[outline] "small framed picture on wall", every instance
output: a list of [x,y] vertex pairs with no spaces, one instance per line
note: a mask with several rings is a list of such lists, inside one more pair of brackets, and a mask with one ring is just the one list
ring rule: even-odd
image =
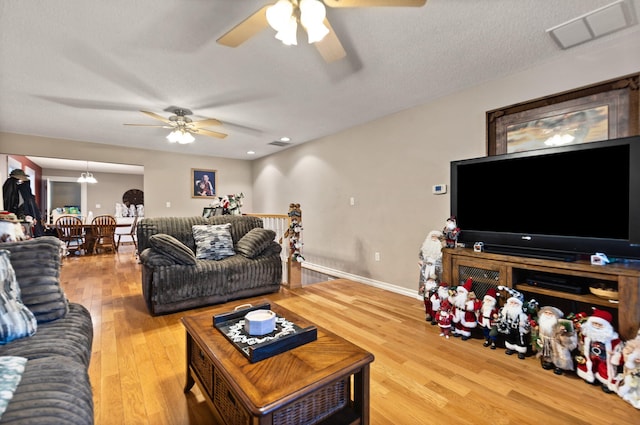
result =
[[206,170],[191,168],[191,198],[212,198],[216,196],[217,180],[216,182],[217,170]]

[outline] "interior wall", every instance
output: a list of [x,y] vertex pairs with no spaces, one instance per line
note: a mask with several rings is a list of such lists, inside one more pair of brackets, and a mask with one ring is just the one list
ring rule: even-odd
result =
[[[116,214],[115,204],[123,202],[122,198],[124,193],[130,189],[136,189],[143,190],[144,184],[144,175],[108,173],[100,172],[91,172],[98,181],[98,184],[86,184],[87,211],[82,211],[83,216],[92,211],[94,217],[101,214]],[[48,177],[53,179],[58,178],[77,178],[81,172],[77,171],[44,169],[43,174]],[[59,185],[68,185],[76,189],[74,195],[79,197],[81,192],[80,188],[82,184],[74,182],[55,182],[54,189]],[[52,204],[53,208],[65,205]],[[56,194],[52,193],[52,203],[55,198]],[[80,200],[79,198],[76,205],[80,205]]]
[[[220,195],[232,194],[241,192],[245,194],[242,212],[253,212],[253,196],[250,161],[229,159],[212,156],[193,155],[117,147],[101,144],[49,138],[37,136],[0,133],[0,151],[4,154],[13,154],[128,164],[140,165],[144,166],[145,217],[201,215],[203,207],[208,206],[211,200],[192,197],[191,168],[217,170],[217,188]],[[88,206],[95,206],[99,199],[89,200]],[[94,173],[95,177],[100,181],[100,174]]]
[[[301,203],[304,243],[303,252],[307,265],[348,273],[383,286],[389,285],[409,294],[416,294],[418,283],[418,255],[421,244],[430,230],[442,230],[450,210],[449,194],[432,195],[432,185],[449,183],[449,161],[486,155],[486,111],[638,72],[640,68],[640,55],[636,54],[640,38],[619,43],[614,37],[606,42],[593,42],[558,54],[556,59],[514,75],[487,83],[349,130],[260,159],[253,162],[255,205],[257,210],[277,211],[291,202]],[[374,260],[378,252],[380,261]]]
[[[60,181],[56,182],[50,182],[51,208],[59,208],[69,206],[76,206],[79,210],[81,206],[81,195],[80,184],[75,182],[64,182]],[[39,204],[42,208],[44,205]],[[86,212],[80,211],[84,214]]]

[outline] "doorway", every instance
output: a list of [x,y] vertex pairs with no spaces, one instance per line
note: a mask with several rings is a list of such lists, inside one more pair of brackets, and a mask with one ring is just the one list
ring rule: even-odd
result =
[[[87,209],[87,192],[86,183],[78,183],[77,178],[69,177],[63,177],[43,176],[43,188],[46,198],[46,203],[47,223],[53,224],[53,210],[57,208],[74,208],[79,211],[78,215],[85,216]],[[65,211],[75,213],[75,210]]]

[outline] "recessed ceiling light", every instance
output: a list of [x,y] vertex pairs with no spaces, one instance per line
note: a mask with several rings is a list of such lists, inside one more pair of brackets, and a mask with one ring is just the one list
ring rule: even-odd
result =
[[248,153],[246,154],[250,155],[254,155],[255,153],[255,151],[250,151],[252,150],[246,152]]
[[280,141],[286,142],[289,142],[291,139],[290,138],[285,136],[286,137],[282,137],[281,136]]

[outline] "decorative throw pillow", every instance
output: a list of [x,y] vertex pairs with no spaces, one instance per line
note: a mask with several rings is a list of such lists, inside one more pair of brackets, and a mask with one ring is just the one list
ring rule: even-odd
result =
[[237,252],[250,259],[254,258],[263,252],[268,247],[269,247],[274,240],[276,235],[273,230],[261,228],[253,228],[240,239],[237,244],[236,247]]
[[176,238],[170,235],[161,233],[150,236],[149,240],[150,246],[159,253],[173,260],[175,263],[185,265],[196,265],[196,258],[192,250],[181,242]]
[[20,296],[20,289],[17,282],[13,268],[10,262],[10,253],[6,250],[0,250],[0,344],[5,344],[14,340],[32,335],[36,332],[37,326],[37,322],[35,317],[31,311],[22,303]]
[[20,382],[26,366],[28,358],[13,356],[2,356],[0,359],[0,375],[3,379],[0,379],[0,416],[5,412],[10,401],[17,387]]
[[196,245],[196,259],[218,260],[235,255],[232,237],[230,231],[231,223],[219,225],[196,225],[192,226],[193,235]]

